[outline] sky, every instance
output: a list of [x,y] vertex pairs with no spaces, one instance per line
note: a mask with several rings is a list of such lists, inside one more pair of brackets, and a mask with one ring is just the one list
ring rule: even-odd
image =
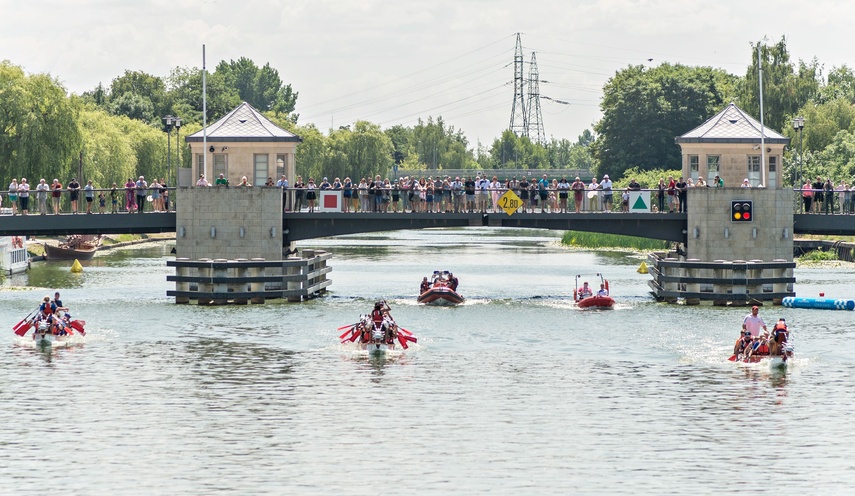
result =
[[221,61],[248,57],[260,66],[269,63],[298,94],[296,109],[300,124],[314,123],[322,132],[364,119],[386,128],[396,125],[414,126],[421,119],[442,117],[444,123],[464,132],[471,146],[488,145],[509,127],[514,99],[514,51],[517,32],[522,41],[525,78],[529,77],[533,51],[536,55],[543,128],[547,137],[573,140],[600,119],[601,88],[615,72],[630,65],[654,66],[665,62],[718,68],[743,76],[751,59],[751,43],[765,38],[771,44],[785,37],[793,61],[817,59],[826,68],[853,65],[855,2],[768,0],[675,1],[671,0],[359,0],[0,0],[0,58],[22,67],[28,73],[48,73],[63,83],[69,92],[80,94],[131,70],[166,77],[174,67],[201,67],[203,43],[209,72]]

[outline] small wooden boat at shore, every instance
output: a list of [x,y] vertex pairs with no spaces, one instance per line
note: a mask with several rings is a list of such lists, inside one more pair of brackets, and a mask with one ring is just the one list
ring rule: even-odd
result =
[[45,255],[48,260],[90,260],[101,245],[102,236],[84,235],[70,235],[66,241],[56,246],[44,243]]
[[576,275],[576,287],[574,290],[574,301],[579,308],[586,309],[611,309],[615,306],[615,301],[609,294],[609,282],[603,278],[602,274],[597,273],[601,280],[601,287],[596,295],[593,293],[593,289],[588,286],[586,281],[581,289],[578,286],[578,282],[581,275]]
[[425,289],[424,282],[417,300],[418,303],[441,306],[454,305],[460,304],[464,302],[464,298],[456,291],[456,280],[450,272],[446,271],[434,271],[432,278],[432,282],[428,284]]

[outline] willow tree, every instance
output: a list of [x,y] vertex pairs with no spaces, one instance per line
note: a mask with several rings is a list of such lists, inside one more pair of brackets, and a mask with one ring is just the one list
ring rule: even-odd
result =
[[5,61],[0,63],[0,114],[0,165],[3,171],[11,177],[28,177],[66,175],[72,170],[72,164],[76,162],[81,145],[81,135],[77,120],[77,110],[66,94],[66,90],[57,80],[46,74],[26,75],[20,67]]

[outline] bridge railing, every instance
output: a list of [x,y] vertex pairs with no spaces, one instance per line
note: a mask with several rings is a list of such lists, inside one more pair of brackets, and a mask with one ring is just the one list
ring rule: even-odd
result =
[[[118,213],[139,212],[136,189],[131,190],[118,186],[115,190],[111,188],[96,188],[89,191],[82,189],[77,190],[77,205],[75,210],[72,192],[67,189],[55,190],[41,192],[34,189],[30,190],[26,204],[29,215],[81,214]],[[143,212],[174,211],[175,203],[175,188],[169,187],[164,189],[147,188],[144,192]],[[25,201],[19,194],[13,199],[9,191],[0,191],[1,206],[0,214],[8,215],[23,214]],[[115,207],[112,201],[116,198]],[[101,203],[103,198],[103,208]]]
[[838,186],[833,192],[829,193],[821,189],[805,189],[799,188],[793,189],[794,195],[794,213],[817,214],[855,214],[855,187],[846,189],[842,189]]

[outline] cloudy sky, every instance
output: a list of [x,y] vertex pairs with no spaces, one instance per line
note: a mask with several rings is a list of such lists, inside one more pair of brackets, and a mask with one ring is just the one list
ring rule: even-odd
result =
[[301,123],[314,122],[322,131],[362,119],[388,127],[397,124],[414,125],[418,118],[442,116],[445,122],[464,132],[471,142],[488,144],[509,125],[513,98],[513,64],[515,33],[522,33],[526,77],[535,51],[540,81],[542,119],[547,136],[573,139],[598,120],[601,87],[615,71],[632,64],[655,65],[664,62],[715,66],[743,76],[750,59],[750,42],[766,38],[773,43],[785,35],[793,59],[817,59],[826,67],[855,64],[852,49],[855,2],[768,0],[669,1],[665,0],[357,0],[0,0],[0,57],[24,68],[28,73],[48,73],[62,81],[70,92],[82,93],[131,69],[166,77],[174,66],[202,66],[202,47],[205,43],[209,71],[220,61],[248,57],[260,66],[269,62],[299,94],[297,108]]

